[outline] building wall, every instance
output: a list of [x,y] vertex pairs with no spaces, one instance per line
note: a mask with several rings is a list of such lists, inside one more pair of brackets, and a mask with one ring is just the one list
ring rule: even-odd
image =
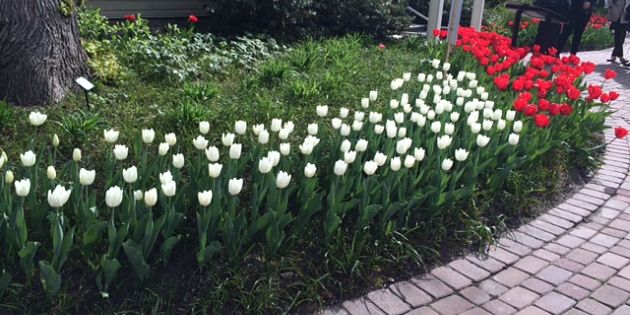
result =
[[101,13],[110,18],[121,18],[126,15],[133,14],[139,14],[143,17],[148,18],[171,18],[186,17],[192,14],[199,16],[205,16],[209,14],[206,8],[208,4],[208,0],[90,0],[86,2],[88,6],[101,9]]

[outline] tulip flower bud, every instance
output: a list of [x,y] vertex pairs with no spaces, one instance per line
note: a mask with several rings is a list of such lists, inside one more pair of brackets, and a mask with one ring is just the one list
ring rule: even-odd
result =
[[0,169],[2,169],[2,168],[7,161],[7,157],[5,152],[2,152],[2,154],[0,154]]
[[219,156],[220,157],[218,148],[214,146],[210,147],[209,147],[205,150],[206,158],[211,162],[215,162],[219,160]]
[[356,158],[357,152],[355,151],[347,151],[345,152],[344,153],[344,161],[348,164],[350,164],[354,162]]
[[60,140],[57,134],[54,134],[52,139],[52,143],[53,147],[57,148],[60,144]]
[[235,143],[231,145],[229,149],[229,157],[232,159],[236,160],[240,158],[242,150],[242,144],[239,144]]
[[247,123],[244,121],[240,120],[235,122],[235,127],[234,125],[235,132],[236,134],[243,135],[246,133],[247,127]]
[[396,156],[397,157],[393,157],[390,162],[390,167],[392,171],[396,172],[400,170],[402,166],[402,163],[400,157]]
[[489,143],[490,139],[489,137],[479,134],[478,136],[477,134],[476,142],[477,146],[482,147],[484,147]]
[[171,181],[161,185],[162,192],[163,192],[166,197],[171,197],[175,196],[176,192],[176,183],[173,181]]
[[369,102],[370,102],[369,98],[362,98],[361,101],[361,107],[364,108],[369,108]]
[[179,169],[183,168],[185,164],[185,160],[184,155],[180,153],[181,154],[174,154],[172,157],[172,164],[175,168]]
[[416,161],[414,157],[411,155],[407,155],[405,158],[403,163],[406,168],[412,168],[414,165]]
[[143,199],[144,195],[142,191],[143,190],[138,190],[134,191],[134,200],[139,201]]
[[57,209],[62,208],[69,199],[69,198],[71,194],[71,190],[66,190],[65,187],[61,186],[62,185],[57,185],[53,191],[49,190],[48,189],[47,200],[50,206]]
[[156,188],[152,188],[144,193],[144,200],[145,204],[149,207],[152,207],[156,205],[157,203],[158,198],[158,194]]
[[32,167],[36,162],[36,155],[32,152],[34,151],[28,151],[22,154],[20,154],[20,158],[23,165],[23,166],[28,167]]
[[378,96],[378,91],[374,90],[372,90],[371,92],[370,90],[369,96],[369,100],[372,101],[376,101]]
[[380,135],[384,132],[385,127],[383,125],[377,124],[374,126],[374,130],[375,134]]
[[333,118],[332,120],[331,118],[331,124],[333,128],[334,129],[336,130],[341,128],[343,121],[341,119],[337,118]]
[[5,173],[5,183],[9,184],[13,183],[14,179],[14,175],[12,171],[8,170]]
[[222,143],[224,146],[228,146],[228,147],[232,145],[235,139],[235,135],[231,133],[223,133],[222,136]]
[[506,113],[506,120],[511,121],[513,121],[515,118],[516,112],[513,110],[508,110]]
[[361,121],[359,121],[355,120],[352,125],[352,130],[356,131],[360,131],[361,130],[363,126],[363,122]]
[[436,115],[435,111],[431,110],[430,109],[427,113],[426,117],[430,120],[436,119],[435,118]]
[[123,160],[127,158],[128,156],[128,147],[124,145],[115,145],[114,149],[113,150],[114,155],[117,160]]
[[209,141],[202,136],[200,135],[193,140],[193,144],[196,149],[199,150],[205,150],[208,145]]
[[279,132],[282,127],[282,121],[283,120],[274,118],[275,119],[272,119],[271,127],[270,128],[272,132]]
[[422,83],[423,82],[426,80],[426,74],[424,73],[419,73],[417,78],[418,82]]
[[316,106],[316,113],[318,117],[326,117],[328,114],[328,106],[323,105],[320,105]]
[[15,186],[16,194],[20,197],[25,197],[29,194],[31,185],[30,179],[25,179],[21,180],[15,181]]
[[313,124],[309,124],[307,127],[308,134],[314,136],[318,134],[318,124],[316,123],[311,123]]
[[455,150],[455,159],[460,162],[466,160],[469,154],[470,153],[466,150],[462,148]]
[[269,133],[267,130],[261,130],[258,136],[258,142],[263,145],[268,143],[269,141],[270,134]]
[[517,145],[519,141],[519,135],[514,133],[512,133],[509,135],[508,142],[510,145]]
[[355,146],[355,150],[358,152],[363,152],[367,150],[368,142],[367,140],[363,139],[359,139],[356,144]]
[[444,128],[444,129],[445,134],[451,135],[453,134],[455,129],[454,124],[450,123],[445,123]]
[[403,79],[405,82],[409,82],[411,78],[411,73],[407,72],[406,71],[403,75]]
[[378,164],[374,161],[367,161],[364,165],[363,170],[366,175],[369,176],[373,175],[376,171],[378,167]]
[[50,180],[55,180],[57,176],[57,173],[54,167],[55,166],[48,166],[47,171],[47,178]]
[[142,141],[147,144],[151,144],[154,141],[155,137],[155,131],[152,129],[143,129],[142,132]]
[[345,137],[349,135],[351,131],[351,127],[350,126],[346,124],[342,124],[340,130],[340,134]]
[[160,156],[165,156],[168,152],[170,147],[168,143],[164,142],[165,143],[161,143],[158,148],[158,152]]
[[482,125],[482,129],[485,131],[489,131],[491,130],[493,125],[493,121],[491,120],[483,120]]
[[159,175],[159,179],[161,184],[164,184],[173,181],[173,177],[170,171],[165,171],[167,172],[161,173]]
[[209,131],[210,125],[208,121],[202,121],[200,122],[199,123],[199,129],[200,133],[204,135],[208,133]]
[[520,133],[522,131],[523,125],[522,121],[515,121],[513,125],[513,131],[516,133]]
[[209,175],[212,178],[216,178],[221,174],[222,168],[223,165],[218,163],[210,163],[209,165],[208,163]]
[[377,164],[379,167],[384,165],[386,163],[387,159],[387,155],[386,155],[382,153],[377,151],[375,154],[374,160]]
[[209,206],[212,200],[213,196],[213,192],[210,190],[202,192],[200,192],[198,194],[198,199],[199,203],[202,207],[206,207]]
[[445,158],[441,164],[441,168],[445,171],[449,171],[452,167],[453,166],[453,162],[452,160],[447,158],[446,160]]
[[277,176],[276,179],[276,187],[280,189],[282,189],[286,188],[289,184],[291,180],[291,175],[283,171],[280,171]]
[[115,208],[119,206],[122,202],[123,196],[123,192],[121,188],[117,186],[113,186],[106,191],[106,197],[105,195],[106,205],[110,208]]
[[399,101],[394,99],[390,100],[390,108],[393,109],[397,109],[399,106]]
[[415,148],[414,151],[414,159],[417,161],[421,161],[424,159],[425,155],[425,150],[422,148]]
[[307,164],[304,169],[304,175],[308,178],[313,178],[317,170],[317,168],[314,164],[308,163]]
[[474,134],[478,134],[481,130],[481,126],[482,128],[481,124],[477,123],[475,123],[471,125],[471,132]]
[[173,133],[169,133],[165,135],[165,142],[170,146],[174,146],[177,142],[177,138],[175,134]]
[[83,168],[81,168],[79,172],[79,180],[82,186],[88,186],[90,185],[94,182],[96,173],[95,170],[89,171]]
[[432,67],[436,69],[438,69],[440,64],[440,60],[438,59],[433,59],[431,62]]
[[113,143],[117,142],[119,136],[119,132],[113,129],[109,129],[109,130],[103,130],[104,140],[109,143]]
[[281,143],[279,147],[279,150],[282,155],[286,156],[290,154],[290,150],[291,146],[290,143]]
[[266,129],[265,128],[264,124],[257,124],[252,127],[252,132],[253,130],[254,135],[258,136],[262,130]]
[[348,165],[345,161],[341,160],[337,160],[334,166],[334,173],[338,176],[343,176],[346,172]]
[[265,174],[269,173],[272,170],[273,166],[273,161],[267,157],[262,157],[264,158],[261,158],[258,164],[258,169],[260,173]]
[[239,179],[233,178],[229,180],[228,186],[228,190],[229,194],[233,196],[237,195],[242,191],[243,183],[243,179]]
[[497,129],[500,130],[500,131],[505,129],[506,125],[506,121],[502,119],[499,119],[497,122]]
[[290,133],[289,129],[283,128],[279,131],[278,136],[278,138],[281,140],[287,140],[290,134]]
[[47,115],[39,112],[31,112],[29,115],[29,120],[30,124],[36,127],[41,126],[47,119]]

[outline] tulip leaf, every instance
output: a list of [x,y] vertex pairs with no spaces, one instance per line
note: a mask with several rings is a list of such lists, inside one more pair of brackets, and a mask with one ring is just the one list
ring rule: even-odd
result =
[[60,276],[54,269],[51,265],[44,261],[39,261],[39,264],[41,276],[40,280],[44,289],[47,293],[50,298],[54,297],[60,288],[61,286],[61,280]]
[[0,299],[10,284],[12,280],[12,276],[6,270],[2,270],[0,273]]
[[162,243],[161,250],[163,261],[165,265],[167,264],[172,251],[174,247],[179,241],[181,237],[182,236],[178,235],[176,236],[172,236],[168,238]]
[[143,256],[142,251],[139,245],[132,240],[128,240],[122,244],[123,249],[132,265],[135,272],[141,282],[145,281],[148,275],[150,270],[150,266],[146,262]]
[[83,234],[83,238],[82,243],[86,246],[91,244],[99,240],[100,240],[101,236],[107,227],[107,223],[103,221],[97,221],[89,226],[85,232]]

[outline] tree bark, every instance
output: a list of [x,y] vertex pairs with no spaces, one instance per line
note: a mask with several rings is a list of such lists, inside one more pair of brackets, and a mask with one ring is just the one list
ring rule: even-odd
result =
[[0,0],[0,99],[4,99],[11,103],[24,106],[45,105],[61,101],[69,92],[78,88],[75,78],[88,75],[87,56],[81,45],[77,20],[75,11],[68,15],[63,15],[60,9],[62,0]]

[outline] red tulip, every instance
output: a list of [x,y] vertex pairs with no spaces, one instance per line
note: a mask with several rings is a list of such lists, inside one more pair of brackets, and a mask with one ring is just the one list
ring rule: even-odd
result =
[[610,96],[606,93],[602,93],[600,97],[600,101],[603,103],[608,103],[610,100]]
[[538,112],[538,108],[533,104],[527,104],[523,109],[523,114],[529,117],[533,116]]
[[539,114],[535,116],[535,125],[540,128],[544,128],[550,125],[550,120],[548,116],[544,114]]
[[609,92],[609,96],[611,101],[613,101],[617,99],[618,99],[619,95],[620,94],[614,91],[610,91],[612,92]]
[[554,103],[550,105],[549,112],[552,116],[556,116],[560,114],[561,112],[561,108],[560,104]]
[[561,114],[565,116],[569,116],[573,111],[573,108],[568,104],[562,104],[560,108]]
[[191,24],[196,24],[197,22],[198,24],[199,18],[194,15],[189,15],[188,20]]
[[380,49],[384,49],[387,47],[385,45],[381,43],[382,44],[379,44],[378,48]]
[[122,19],[126,19],[125,20],[132,23],[136,21],[137,19],[135,15],[126,15],[122,17],[124,18]]
[[607,79],[612,79],[616,78],[617,74],[616,72],[610,69],[607,69],[604,74],[604,78]]
[[615,136],[620,139],[622,139],[627,136],[628,132],[628,130],[622,127],[617,127],[613,130],[615,131]]
[[580,90],[572,86],[571,86],[567,89],[566,94],[567,92],[567,97],[572,100],[577,100],[580,96]]

